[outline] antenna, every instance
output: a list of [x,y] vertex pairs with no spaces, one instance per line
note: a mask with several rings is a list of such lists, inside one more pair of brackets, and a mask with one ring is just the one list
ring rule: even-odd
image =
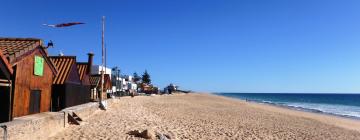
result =
[[64,52],[63,54],[62,50],[59,51],[59,56],[64,56]]

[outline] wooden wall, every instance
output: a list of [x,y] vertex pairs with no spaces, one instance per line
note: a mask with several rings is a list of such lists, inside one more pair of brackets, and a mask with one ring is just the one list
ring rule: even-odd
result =
[[68,76],[65,80],[65,83],[71,83],[81,85],[82,80],[81,82],[80,77],[80,76],[77,69],[76,62],[74,62],[71,66],[70,71]]
[[[77,69],[75,62],[71,67],[69,74],[66,79],[65,83],[60,85],[53,85],[52,97],[53,103],[52,111],[59,111],[66,108],[90,102],[90,85],[82,85],[82,81],[80,81],[80,76]],[[90,84],[89,80],[88,81]]]
[[85,74],[83,80],[82,81],[82,85],[91,86],[90,79],[90,75],[89,74]]
[[57,85],[53,85],[53,92],[52,96],[53,104],[52,111],[59,111],[66,108],[82,104],[90,102],[90,86],[85,86],[80,84],[66,83],[67,84]]
[[37,49],[30,55],[29,55],[19,62],[17,63],[16,68],[14,88],[13,117],[18,117],[26,115],[30,115],[29,114],[30,94],[31,90],[41,90],[40,108],[40,112],[45,112],[50,111],[51,101],[51,90],[53,78],[53,74],[51,70],[49,65],[48,65],[45,60],[44,65],[44,71],[43,76],[34,76],[34,59],[35,55],[42,56],[39,49]]
[[65,100],[66,98],[65,104],[65,108],[82,104],[90,102],[90,86],[77,85],[73,84],[66,84],[66,89]]

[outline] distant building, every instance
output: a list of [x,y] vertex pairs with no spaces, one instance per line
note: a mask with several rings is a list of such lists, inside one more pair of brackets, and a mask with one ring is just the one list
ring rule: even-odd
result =
[[111,75],[112,73],[112,72],[111,68],[104,67],[99,65],[93,65],[91,68],[91,75],[101,74],[101,72],[103,69],[104,68],[105,73],[103,74],[107,74]]
[[142,83],[141,86],[141,92],[148,94],[151,94],[152,92],[152,86],[148,84]]
[[116,67],[112,69],[112,73],[111,77],[113,78],[111,78],[112,84],[112,91],[114,94],[119,96],[120,94],[121,96],[121,91],[122,87],[121,83],[122,79],[121,77],[120,70],[118,67]]
[[[107,67],[104,67],[100,65],[93,65],[91,69],[91,76],[94,77],[99,77],[99,75],[101,79],[101,71],[105,70],[104,71],[104,86],[107,86],[105,87],[104,88],[104,92],[107,93],[112,93],[112,85],[111,81],[112,69]],[[95,86],[99,86],[96,89],[92,88],[92,94],[96,93],[96,94],[100,93],[101,84],[99,83]],[[107,94],[103,95],[103,99],[104,99],[108,96],[105,95]],[[94,78],[92,79],[96,79],[98,78]],[[91,86],[94,87],[94,85]],[[100,81],[101,83],[101,80]]]
[[133,76],[128,75],[124,75],[123,77],[125,80],[126,81],[130,82],[134,82],[134,80]]
[[129,82],[127,81],[126,80],[124,77],[122,77],[118,80],[120,80],[121,90],[121,91],[125,91],[128,90],[128,86],[127,86]]
[[122,77],[121,75],[120,82],[122,89],[120,90],[128,94],[131,93],[137,93],[137,88],[138,88],[136,83],[134,81],[134,77],[129,75],[123,75]]
[[96,101],[99,97],[99,94],[101,86],[100,88],[99,85],[100,87],[101,77],[100,75],[92,75],[90,76],[91,92],[90,98],[92,101]]
[[0,79],[0,113],[1,111],[0,122],[11,121],[13,118],[37,113],[50,111],[51,101],[52,79],[58,73],[53,63],[48,58],[47,52],[43,46],[42,40],[38,39],[22,38],[0,38]]
[[170,84],[166,87],[164,89],[164,93],[172,94],[170,93],[174,92],[178,90],[178,86],[175,85],[171,83],[172,84]]
[[129,87],[126,87],[130,90],[136,91],[137,89],[137,84],[136,84],[132,82],[128,82],[127,85]]
[[[91,90],[91,96],[92,100],[97,100],[99,97],[99,93],[101,93],[101,75],[99,74],[95,74],[97,75],[92,75],[90,76]],[[104,88],[103,92],[106,93],[112,93],[112,85],[111,81],[110,76],[109,74],[104,74],[104,83],[103,88]],[[106,95],[103,95],[103,99],[105,99],[107,98]]]

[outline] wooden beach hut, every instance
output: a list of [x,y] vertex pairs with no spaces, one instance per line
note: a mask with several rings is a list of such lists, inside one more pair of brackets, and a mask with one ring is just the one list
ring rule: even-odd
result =
[[[91,91],[91,96],[92,100],[97,100],[99,98],[99,94],[101,90],[101,76],[100,74],[90,75]],[[111,79],[109,74],[104,74],[104,83],[103,87],[104,87],[103,93],[105,93],[103,96],[103,99],[105,99],[107,98],[106,93],[107,93],[112,90],[112,86]]]
[[18,117],[37,113],[50,111],[51,99],[52,81],[57,72],[55,67],[52,62],[48,59],[48,55],[43,46],[42,40],[33,38],[0,38],[0,49],[2,53],[0,55],[0,66],[1,90],[0,94],[1,118],[1,122],[11,121],[14,117]]
[[107,93],[111,93],[112,91],[112,86],[111,75],[109,74],[104,74],[104,92]]
[[98,100],[98,96],[100,87],[97,87],[100,85],[101,77],[100,75],[91,75],[90,78],[91,90],[91,94],[90,98],[93,102],[94,101]]
[[93,64],[93,58],[94,54],[92,53],[88,53],[88,62],[78,62],[76,63],[78,72],[80,77],[81,84],[83,87],[81,92],[87,93],[88,95],[87,101],[88,99],[90,102],[91,96],[91,85],[90,80],[92,64]]
[[[58,73],[54,79],[52,83],[53,83],[52,99],[52,110],[54,111],[58,111],[63,109],[69,107],[89,102],[90,100],[90,86],[84,86],[82,85],[83,81],[81,80],[80,76],[76,62],[76,57],[74,56],[53,56],[49,57],[51,60],[55,65],[58,71]],[[84,80],[85,84],[87,80]]]

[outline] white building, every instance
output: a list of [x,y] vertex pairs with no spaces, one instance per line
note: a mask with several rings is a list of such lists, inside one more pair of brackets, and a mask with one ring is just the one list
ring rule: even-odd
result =
[[[103,69],[102,70],[103,66],[97,65],[93,65],[91,69],[91,74],[101,74],[101,72]],[[112,72],[111,68],[104,67],[105,73],[106,74],[107,74],[111,75]]]
[[112,92],[125,92],[123,91],[127,90],[127,85],[125,79],[124,79],[120,77],[113,76],[112,82],[113,86],[112,90],[114,91]]
[[137,85],[134,81],[133,76],[125,75],[124,76],[120,76],[122,77],[118,80],[120,80],[121,88],[122,91],[130,91],[128,90],[136,91],[137,89]]
[[123,76],[124,79],[129,82],[133,82],[134,80],[133,76],[127,75]]
[[137,90],[137,84],[130,82],[128,82],[128,89],[133,90]]

